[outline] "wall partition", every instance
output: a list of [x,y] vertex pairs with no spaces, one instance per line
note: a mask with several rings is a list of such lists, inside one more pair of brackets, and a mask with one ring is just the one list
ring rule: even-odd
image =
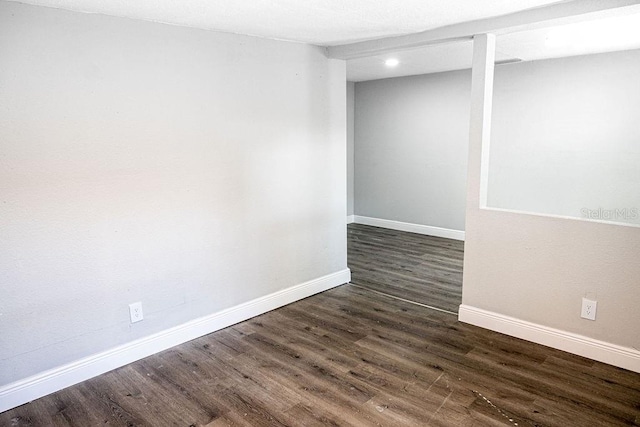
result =
[[[595,221],[602,221],[640,226],[640,99],[640,48],[534,60],[499,66],[495,71],[490,153],[488,168],[487,207]],[[545,43],[532,49],[534,56],[552,56],[564,33],[547,29],[544,37],[535,37]],[[582,53],[588,46],[594,52],[605,48],[598,38],[590,47],[589,40],[583,40],[584,49],[569,49],[569,53]],[[497,37],[497,49],[509,48],[512,37],[531,37],[517,36]]]

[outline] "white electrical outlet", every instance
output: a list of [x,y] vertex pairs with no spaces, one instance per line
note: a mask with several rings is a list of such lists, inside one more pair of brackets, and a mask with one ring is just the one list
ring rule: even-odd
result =
[[141,302],[137,302],[135,303],[129,304],[130,314],[131,323],[133,323],[138,322],[143,320],[143,315],[142,306]]
[[582,304],[581,317],[586,319],[595,321],[596,315],[597,301],[586,299],[588,298],[582,298]]

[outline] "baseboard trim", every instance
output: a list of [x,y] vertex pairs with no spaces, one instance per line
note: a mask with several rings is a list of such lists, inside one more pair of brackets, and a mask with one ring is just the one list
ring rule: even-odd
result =
[[355,215],[348,215],[347,218],[347,224],[350,224],[355,222]]
[[640,351],[632,348],[624,347],[565,331],[529,322],[497,313],[462,304],[459,309],[459,317],[460,321],[554,348],[629,370],[640,373]]
[[354,215],[354,223],[373,226],[415,233],[464,241],[465,239],[465,232],[460,230],[456,230],[438,227],[396,221],[363,216]]
[[232,325],[315,294],[349,282],[351,274],[349,268],[341,271],[306,282],[188,322],[166,330],[120,346],[35,375],[4,386],[0,388],[0,413],[117,368],[164,350]]

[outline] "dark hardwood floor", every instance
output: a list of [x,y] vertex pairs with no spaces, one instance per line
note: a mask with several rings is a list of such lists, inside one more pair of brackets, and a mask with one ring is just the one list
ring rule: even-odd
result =
[[[344,285],[147,358],[1,414],[0,425],[15,426],[143,426],[487,426],[495,425],[528,426],[640,426],[640,374],[634,373],[457,322],[455,315],[461,300],[463,242],[353,224],[348,227],[349,261],[354,285]],[[416,301],[445,312],[407,303],[397,298]]]
[[457,322],[455,316],[383,296],[351,285],[344,285],[223,330],[213,333],[0,414],[0,426],[143,426],[429,426],[619,426],[640,425],[640,374],[634,373]]
[[351,283],[380,292],[451,312],[456,314],[462,299],[462,286],[463,242],[459,241],[351,223],[348,227],[348,262],[352,275]]

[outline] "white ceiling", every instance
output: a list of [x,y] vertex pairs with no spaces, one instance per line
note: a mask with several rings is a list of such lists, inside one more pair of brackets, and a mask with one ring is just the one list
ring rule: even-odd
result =
[[11,0],[30,4],[158,22],[191,27],[329,46],[395,35],[408,34],[462,22],[502,15],[559,2],[559,0]]
[[[573,19],[560,20],[556,26],[502,34],[498,35],[496,43],[496,62],[525,61],[608,52],[620,50],[640,49],[640,4],[616,10],[592,13],[577,22]],[[471,68],[473,43],[469,40],[428,46],[380,55],[349,60],[347,69],[348,81],[361,81],[431,73]],[[385,66],[385,61],[390,58],[399,59],[399,65],[391,68]],[[564,20],[571,22],[563,25]]]
[[[494,17],[563,2],[559,0],[9,0],[24,3],[90,13],[95,13],[197,28],[328,46],[332,46],[392,36],[411,34],[460,23]],[[498,35],[496,60],[502,61],[515,59],[528,60],[593,53],[614,50],[640,48],[640,5],[581,16],[578,22],[570,17],[556,23],[567,24],[564,33],[577,35],[572,43],[550,45],[548,41],[554,34],[553,29],[545,28]],[[359,81],[471,68],[472,42],[465,41],[436,45],[347,61],[348,80]],[[590,34],[602,35],[616,32],[619,41],[604,47],[596,41],[584,43]],[[395,68],[384,67],[384,61],[390,57],[396,57],[401,63]],[[629,18],[598,26],[592,24],[609,19],[618,19]]]
[[[349,81],[362,81],[404,76],[433,73],[470,68],[473,49],[472,40],[439,44],[424,47],[369,57],[347,60],[347,77]],[[390,58],[398,59],[398,66],[391,68],[385,66],[385,61]],[[509,55],[496,52],[496,60],[501,61],[510,59]]]
[[622,9],[614,13],[608,11],[590,15],[588,20],[550,27],[499,35],[497,39],[497,50],[504,54],[521,58],[527,61],[551,58],[582,55],[622,50],[636,49],[640,48],[640,4]]

